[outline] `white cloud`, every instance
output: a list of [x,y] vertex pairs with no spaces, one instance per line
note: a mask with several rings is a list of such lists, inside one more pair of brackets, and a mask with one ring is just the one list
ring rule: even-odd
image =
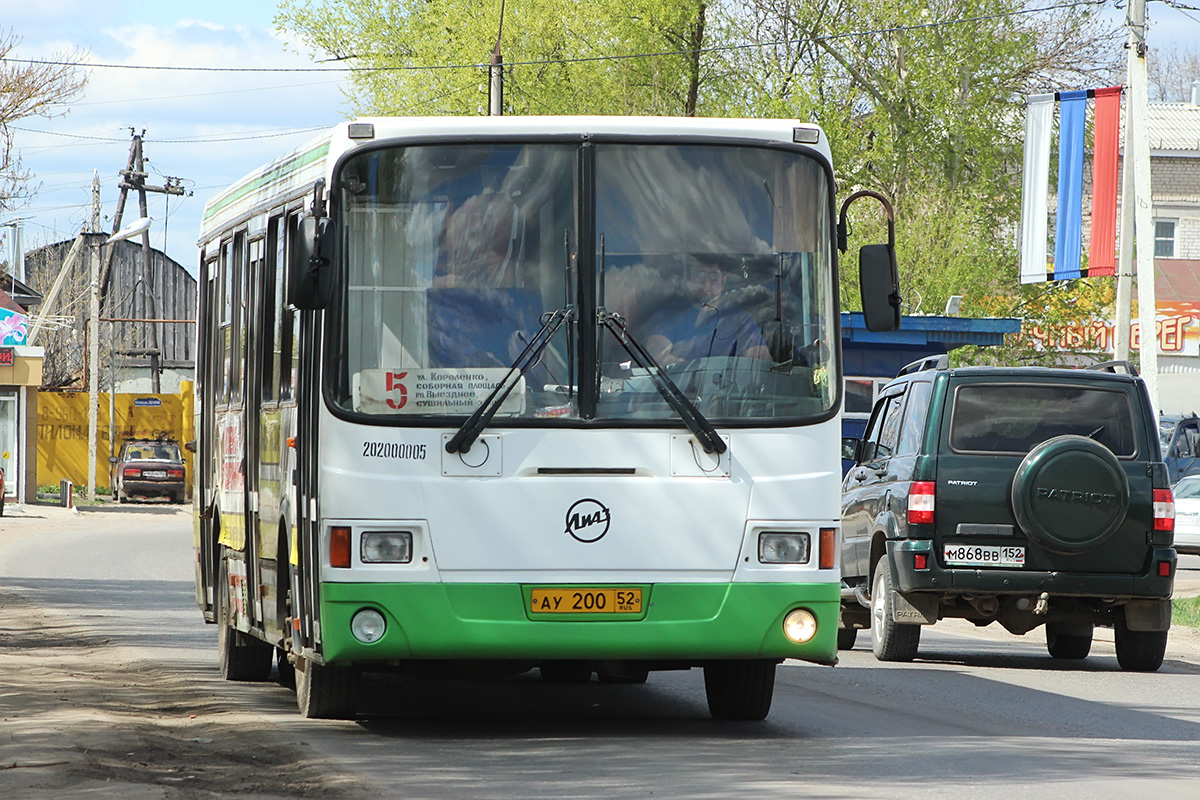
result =
[[[150,214],[157,219],[151,241],[190,269],[196,261],[194,244],[204,200],[248,171],[309,139],[311,132],[270,139],[266,134],[335,123],[345,115],[338,74],[121,69],[94,67],[83,95],[56,119],[30,119],[19,123],[16,142],[26,167],[36,173],[44,187],[32,205],[16,214],[28,218],[26,240],[30,246],[72,237],[90,217],[90,185],[93,168],[100,172],[105,230],[110,228],[119,190],[117,173],[128,159],[130,127],[144,132],[150,185],[162,185],[165,175],[183,178],[195,197],[170,197],[169,240],[164,243],[161,222],[167,200],[160,194],[149,195]],[[176,10],[171,3],[45,0],[35,7],[0,0],[0,30],[11,28],[24,38],[16,55],[23,58],[48,58],[65,51],[85,49],[87,63],[139,66],[273,68],[304,69],[315,65],[285,46],[272,29],[273,4],[220,0]],[[129,196],[126,213],[136,208],[136,195]],[[177,12],[188,17],[170,19]]]

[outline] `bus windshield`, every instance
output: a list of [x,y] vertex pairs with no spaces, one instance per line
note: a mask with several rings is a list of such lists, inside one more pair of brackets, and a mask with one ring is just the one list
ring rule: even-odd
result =
[[[423,418],[463,418],[475,411],[498,383],[509,389],[491,424],[592,420],[678,424],[679,417],[645,365],[631,355],[630,341],[655,362],[705,417],[721,424],[748,425],[829,414],[837,398],[831,188],[823,165],[802,151],[712,144],[602,142],[585,152],[577,143],[554,142],[445,144],[379,147],[351,156],[336,175],[333,213],[339,233],[339,299],[329,316],[329,397],[341,411],[410,422]],[[517,376],[512,369],[555,311],[570,315]]]

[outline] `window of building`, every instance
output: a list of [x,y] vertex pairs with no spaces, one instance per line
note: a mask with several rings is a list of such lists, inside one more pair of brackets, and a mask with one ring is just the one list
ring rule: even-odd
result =
[[1172,220],[1155,220],[1155,257],[1174,258],[1176,253],[1176,222]]

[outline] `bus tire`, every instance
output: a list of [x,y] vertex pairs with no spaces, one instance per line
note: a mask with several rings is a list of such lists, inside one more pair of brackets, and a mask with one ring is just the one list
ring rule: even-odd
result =
[[230,607],[228,572],[223,559],[220,573],[219,606],[217,610],[218,628],[218,655],[221,676],[227,680],[257,682],[266,681],[270,675],[274,650],[272,646],[234,628],[230,623]]
[[275,648],[276,658],[278,683],[284,688],[296,690],[296,670],[293,664],[289,660],[287,652],[282,648]]
[[712,662],[704,667],[705,688],[710,714],[714,719],[723,721],[746,720],[762,720],[768,715],[772,701],[775,678],[776,662],[772,660],[738,660]]
[[300,657],[296,661],[295,675],[298,708],[303,717],[311,719],[354,719],[356,711],[357,677],[351,668],[317,664],[308,658]]
[[839,627],[837,630],[836,644],[839,651],[847,651],[852,650],[857,639],[858,629],[851,627]]

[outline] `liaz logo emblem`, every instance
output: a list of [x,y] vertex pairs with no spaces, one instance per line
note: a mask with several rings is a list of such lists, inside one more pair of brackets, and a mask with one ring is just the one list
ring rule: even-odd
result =
[[571,505],[566,514],[566,533],[581,542],[586,543],[596,542],[608,532],[610,521],[610,511],[606,506],[597,500],[588,498],[577,501]]

